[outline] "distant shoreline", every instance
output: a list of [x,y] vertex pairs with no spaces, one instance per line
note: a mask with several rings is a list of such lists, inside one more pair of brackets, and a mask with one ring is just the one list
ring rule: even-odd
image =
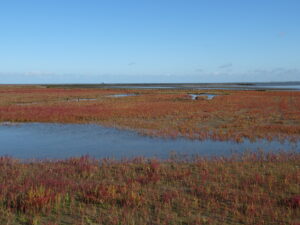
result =
[[49,88],[53,87],[57,87],[80,88],[109,88],[136,89],[134,88],[141,89],[159,89],[199,89],[203,88],[204,89],[218,89],[241,90],[296,90],[300,90],[300,82],[264,82],[266,83],[261,82],[253,83],[249,82],[245,83],[238,82],[236,83],[142,83],[106,84],[105,83],[99,84],[55,84],[41,85]]
[[126,89],[205,89],[244,90],[289,90],[300,91],[300,81],[288,82],[246,82],[224,83],[78,83],[70,84],[72,83],[60,84],[0,84],[0,87],[7,86],[37,86],[47,88],[106,88],[110,88],[119,89],[117,88]]

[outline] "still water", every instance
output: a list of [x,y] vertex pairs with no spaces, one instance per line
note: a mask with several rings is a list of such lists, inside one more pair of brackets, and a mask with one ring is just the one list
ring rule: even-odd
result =
[[182,138],[175,139],[153,138],[140,135],[132,131],[127,131],[90,124],[89,125],[71,124],[35,123],[25,123],[13,125],[0,125],[0,156],[6,155],[23,159],[39,158],[37,159],[50,158],[58,159],[77,156],[81,156],[87,154],[94,157],[101,158],[106,157],[118,159],[123,158],[130,158],[139,156],[152,157],[156,157],[164,159],[169,157],[172,152],[190,156],[196,154],[204,156],[227,155],[233,152],[242,152],[246,150],[250,150],[254,151],[261,148],[267,151],[289,150],[300,151],[300,144],[282,143],[275,141],[269,142],[264,140],[253,143],[246,141],[241,144],[230,142],[210,141],[212,140],[202,141],[195,141]]
[[124,97],[132,96],[136,96],[136,94],[113,94],[115,95],[110,95],[106,97],[113,97],[117,98]]
[[238,84],[229,84],[231,83],[217,84],[212,83],[210,84],[196,84],[198,83],[192,84],[178,84],[161,84],[145,85],[141,84],[131,85],[133,86],[128,85],[108,86],[111,88],[137,89],[193,89],[204,90],[202,89],[212,90],[216,89],[217,90],[290,90],[299,91],[300,89],[300,82],[283,83],[277,82],[279,83],[260,83]]
[[212,94],[190,94],[190,95],[192,99],[192,100],[196,100],[198,96],[206,96],[208,100],[210,100],[214,98],[215,96],[219,96],[218,95]]

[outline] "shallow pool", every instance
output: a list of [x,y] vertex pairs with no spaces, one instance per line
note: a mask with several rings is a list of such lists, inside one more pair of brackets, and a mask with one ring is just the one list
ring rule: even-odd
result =
[[136,94],[112,94],[114,95],[109,95],[106,97],[112,97],[116,98],[125,97],[132,96],[136,96]]
[[108,128],[92,124],[88,125],[70,124],[32,123],[14,124],[0,125],[0,155],[8,155],[14,157],[25,159],[32,158],[63,158],[83,155],[88,154],[94,157],[100,158],[107,157],[119,159],[125,157],[129,158],[139,156],[152,157],[156,157],[164,159],[169,157],[172,152],[189,156],[196,154],[204,156],[223,155],[228,155],[233,152],[242,152],[246,150],[257,150],[261,148],[267,151],[274,150],[291,150],[300,151],[299,144],[283,143],[275,141],[270,142],[263,140],[253,143],[246,141],[240,144],[231,142],[211,141],[212,140],[202,141],[195,141],[182,138],[175,139],[153,138],[140,135],[132,131],[126,131],[113,128]]
[[198,96],[206,96],[208,100],[210,100],[214,98],[214,97],[219,95],[214,94],[208,94],[204,93],[202,94],[190,94],[190,95],[192,99],[192,100],[196,100]]

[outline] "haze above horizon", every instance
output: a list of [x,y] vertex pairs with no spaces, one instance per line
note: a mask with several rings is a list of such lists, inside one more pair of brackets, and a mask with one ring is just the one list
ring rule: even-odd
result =
[[162,1],[114,0],[89,0],[85,1],[75,0],[32,0],[22,1],[13,0],[0,2],[0,84],[12,83],[157,83],[198,82],[202,83],[217,82],[249,82],[300,81],[300,0],[248,0],[244,1],[232,0],[223,1],[211,0],[166,0]]

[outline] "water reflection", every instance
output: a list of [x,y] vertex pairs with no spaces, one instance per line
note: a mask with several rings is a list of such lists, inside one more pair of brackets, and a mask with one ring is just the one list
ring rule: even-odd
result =
[[153,85],[145,85],[141,84],[131,85],[125,85],[109,86],[109,88],[126,89],[193,89],[204,90],[202,89],[211,90],[292,90],[299,91],[300,89],[300,83],[298,82],[293,83],[295,84],[277,83],[256,83],[234,84],[227,83],[221,84],[213,84],[215,83],[207,84],[183,84],[185,83],[181,84],[180,83],[176,84],[169,84],[159,85],[161,84]]
[[199,97],[203,96],[207,98],[209,100],[213,99],[215,96],[219,96],[215,94],[208,94],[202,93],[204,94],[190,94],[190,95],[192,99],[193,100],[197,100],[197,97]]
[[99,158],[108,157],[119,158],[140,156],[151,157],[168,158],[171,152],[175,152],[188,155],[199,154],[204,156],[219,155],[227,155],[233,152],[242,152],[248,149],[253,150],[261,148],[267,151],[274,150],[293,150],[300,151],[299,146],[288,143],[282,143],[275,141],[269,142],[264,140],[253,143],[246,141],[241,144],[230,142],[198,141],[188,140],[183,138],[175,139],[152,138],[138,135],[136,132],[128,131],[124,131],[112,128],[106,128],[96,125],[62,124],[40,123],[13,124],[7,123],[8,126],[0,125],[0,155],[7,155],[19,158],[63,158],[76,156],[80,156],[86,154]]
[[137,95],[135,94],[112,94],[114,95],[110,95],[106,97],[113,97],[117,98],[122,97],[135,96]]

